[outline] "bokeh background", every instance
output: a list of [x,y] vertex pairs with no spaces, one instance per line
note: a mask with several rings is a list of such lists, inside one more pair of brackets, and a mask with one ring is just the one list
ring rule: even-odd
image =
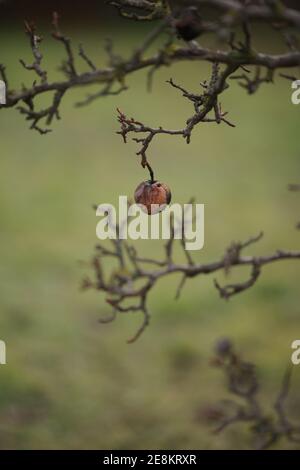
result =
[[[74,104],[92,89],[68,92],[61,106],[62,120],[53,124],[53,133],[43,136],[28,129],[28,125],[15,109],[1,110],[0,207],[1,232],[0,338],[7,344],[7,365],[0,367],[0,447],[14,449],[68,448],[137,449],[226,449],[249,448],[248,426],[235,426],[218,436],[212,435],[210,426],[201,419],[203,407],[229,397],[221,372],[209,366],[215,340],[228,335],[245,358],[256,363],[261,384],[260,399],[270,411],[291,353],[290,344],[300,336],[299,280],[300,266],[296,261],[283,262],[266,267],[260,280],[252,289],[225,302],[218,297],[211,277],[199,277],[189,281],[180,300],[174,301],[178,277],[163,279],[150,296],[151,326],[133,346],[125,343],[139,325],[140,315],[120,315],[113,324],[99,325],[99,318],[111,312],[102,293],[79,291],[80,282],[90,269],[79,261],[90,260],[96,240],[96,218],[91,204],[106,202],[117,203],[119,194],[131,196],[137,184],[146,177],[135,155],[136,145],[130,142],[125,146],[117,134],[116,107],[153,126],[181,127],[191,112],[190,105],[164,81],[171,77],[189,89],[198,91],[200,81],[209,77],[210,67],[200,63],[181,63],[156,73],[152,94],[146,92],[146,72],[140,72],[128,77],[128,92],[115,97],[103,98],[84,108],[74,108]],[[222,97],[223,108],[228,110],[236,128],[211,124],[198,126],[188,147],[180,137],[156,138],[148,154],[159,179],[170,185],[174,202],[184,203],[192,196],[206,205],[205,248],[194,256],[199,262],[219,259],[232,240],[242,240],[263,230],[266,236],[251,253],[268,253],[280,248],[299,250],[299,233],[294,229],[299,217],[299,194],[287,191],[288,183],[299,182],[299,107],[291,105],[290,82],[278,79],[275,85],[265,85],[251,98],[235,82]],[[106,37],[112,37],[117,53],[127,57],[150,27],[121,20],[113,9],[104,8],[104,2],[65,2],[7,2],[1,3],[1,62],[7,66],[7,72],[12,88],[31,83],[35,76],[21,67],[19,57],[29,62],[32,56],[23,31],[22,18],[35,18],[44,37],[42,48],[49,78],[61,77],[58,67],[64,55],[63,49],[50,36],[50,12],[57,8],[62,14],[62,27],[73,39],[74,46],[81,42],[98,66],[106,62],[103,46]],[[294,420],[300,422],[300,369],[295,366],[289,408]],[[258,30],[257,46],[268,52],[283,50],[267,30]],[[143,253],[158,257],[162,252],[162,243],[141,242],[137,245]],[[238,279],[247,276],[247,270],[239,270]],[[292,448],[283,441],[276,448]],[[82,71],[85,67],[78,58],[78,66]]]

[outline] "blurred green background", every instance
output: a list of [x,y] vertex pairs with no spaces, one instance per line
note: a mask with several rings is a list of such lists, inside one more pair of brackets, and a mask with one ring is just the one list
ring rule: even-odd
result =
[[[256,363],[261,384],[261,399],[270,411],[291,353],[290,344],[300,336],[299,313],[299,262],[283,262],[266,267],[258,283],[251,290],[224,302],[213,287],[213,277],[199,277],[189,281],[179,301],[173,300],[179,277],[164,278],[150,295],[151,325],[134,345],[125,343],[141,322],[139,314],[120,315],[113,324],[100,325],[98,319],[111,312],[103,294],[91,291],[82,294],[79,288],[82,278],[90,272],[79,260],[90,260],[96,240],[96,218],[91,204],[104,202],[117,203],[119,194],[132,196],[135,186],[147,176],[135,156],[136,146],[132,141],[125,146],[117,134],[116,107],[150,125],[180,128],[192,111],[188,102],[165,82],[171,76],[186,88],[197,91],[200,81],[209,77],[210,67],[199,63],[182,63],[161,69],[156,75],[152,94],[146,93],[146,73],[140,72],[128,78],[129,91],[116,97],[104,98],[84,108],[74,108],[74,103],[92,89],[78,90],[68,93],[61,106],[62,120],[54,124],[52,133],[42,137],[32,130],[15,109],[0,111],[1,140],[0,177],[1,250],[0,337],[7,345],[7,366],[0,366],[0,448],[25,449],[57,448],[150,449],[228,449],[249,448],[247,426],[236,426],[217,436],[211,434],[211,428],[199,418],[202,408],[228,396],[221,372],[208,366],[215,339],[228,335],[245,358]],[[155,140],[148,155],[160,179],[171,186],[174,202],[184,203],[192,196],[206,206],[205,248],[194,255],[197,261],[218,260],[232,240],[242,240],[263,230],[266,236],[250,253],[269,253],[279,248],[299,250],[299,234],[294,228],[299,216],[299,194],[287,191],[287,183],[299,182],[299,107],[291,105],[290,82],[278,79],[275,85],[264,86],[251,98],[234,82],[221,100],[236,128],[206,124],[196,127],[189,147],[180,137],[162,137]],[[142,26],[115,19],[107,25],[67,25],[66,31],[74,38],[74,46],[81,41],[98,66],[106,62],[102,47],[106,36],[113,36],[117,52],[127,57],[145,34]],[[12,28],[8,26],[1,29],[1,60],[7,67],[7,72],[12,88],[31,83],[35,76],[20,66],[17,59],[32,60],[21,26]],[[48,25],[42,23],[44,62],[51,78],[59,77],[58,65],[63,56],[63,49],[50,38]],[[289,405],[293,419],[300,421],[300,368],[295,367]],[[144,242],[137,244],[141,252],[160,257],[163,244]],[[260,36],[260,47],[271,52],[279,46],[266,36]],[[239,270],[237,277],[247,276],[247,270]],[[283,440],[277,447],[290,448]],[[216,278],[224,282],[224,276],[219,273]]]

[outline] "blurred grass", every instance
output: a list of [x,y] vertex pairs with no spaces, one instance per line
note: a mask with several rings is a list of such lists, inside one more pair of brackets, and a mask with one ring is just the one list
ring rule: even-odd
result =
[[[62,120],[55,124],[52,134],[41,136],[27,129],[27,122],[14,110],[1,111],[0,207],[1,219],[1,253],[0,336],[7,344],[7,365],[0,367],[0,448],[245,448],[248,444],[245,427],[235,428],[216,438],[197,418],[200,407],[227,396],[220,372],[210,368],[208,364],[214,342],[220,336],[229,335],[247,359],[257,362],[264,391],[262,396],[268,407],[275,395],[290,354],[290,344],[299,334],[299,263],[290,261],[266,267],[260,280],[254,288],[227,303],[219,299],[210,277],[190,280],[178,302],[173,299],[178,280],[175,276],[162,281],[150,297],[152,324],[136,344],[129,346],[125,342],[141,321],[138,316],[121,316],[111,325],[99,325],[98,318],[110,312],[102,294],[91,292],[82,294],[78,287],[85,272],[77,261],[90,258],[95,241],[96,219],[91,207],[92,203],[117,202],[119,194],[131,196],[136,186],[146,176],[136,159],[134,142],[124,146],[117,134],[116,107],[146,123],[180,128],[192,111],[187,102],[164,82],[171,76],[187,88],[197,90],[199,81],[209,77],[209,66],[183,63],[157,72],[152,94],[146,94],[144,71],[129,78],[130,89],[121,96],[102,99],[83,109],[74,109],[73,103],[84,96],[85,89],[68,94],[61,107]],[[236,129],[208,124],[197,127],[189,147],[179,138],[158,138],[150,148],[149,157],[159,178],[171,186],[174,202],[186,202],[192,195],[206,206],[205,249],[195,255],[198,260],[218,259],[231,240],[244,239],[264,229],[266,238],[252,251],[265,254],[277,248],[299,249],[299,235],[293,228],[299,217],[299,196],[287,191],[287,184],[299,179],[298,107],[290,105],[290,82],[277,80],[276,86],[265,86],[251,98],[235,84],[222,97],[223,109],[230,110],[230,119],[237,124]],[[3,47],[1,59],[14,87],[35,78],[18,65],[18,58],[31,59],[21,31],[1,32]],[[107,32],[78,30],[73,33],[99,65],[105,60],[100,44]],[[58,77],[57,65],[62,54],[61,48],[48,37],[43,44],[46,65],[52,77]],[[127,54],[140,37],[127,30],[116,30],[113,34],[119,51]],[[300,405],[296,398],[300,372],[294,369],[293,417],[300,419]],[[137,245],[145,252],[158,256],[161,244],[142,242]],[[289,447],[284,441],[278,447]],[[238,276],[248,274],[243,269]]]

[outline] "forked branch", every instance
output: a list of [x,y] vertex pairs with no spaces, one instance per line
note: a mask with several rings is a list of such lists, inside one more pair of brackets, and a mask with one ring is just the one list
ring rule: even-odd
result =
[[[167,0],[117,0],[107,2],[117,8],[124,18],[139,20],[159,20],[150,33],[130,55],[127,59],[114,53],[111,46],[105,48],[108,56],[108,63],[99,67],[80,44],[77,52],[72,45],[71,39],[64,34],[60,28],[58,14],[54,13],[52,22],[54,39],[62,43],[66,56],[60,68],[65,77],[60,81],[50,81],[50,74],[43,66],[43,55],[40,49],[42,38],[37,32],[35,24],[30,21],[25,21],[25,29],[33,56],[33,61],[30,65],[19,59],[25,70],[36,73],[36,78],[30,87],[22,86],[20,90],[14,90],[10,87],[9,80],[5,66],[0,64],[0,77],[6,82],[7,96],[5,105],[0,105],[0,109],[16,107],[30,123],[30,127],[44,134],[48,133],[54,118],[59,119],[61,103],[65,93],[76,87],[87,87],[94,84],[99,85],[99,90],[80,101],[79,105],[89,104],[99,98],[120,93],[128,89],[127,78],[130,74],[143,69],[149,70],[148,81],[151,82],[154,73],[161,67],[184,61],[204,61],[226,66],[214,85],[214,91],[207,89],[205,103],[201,103],[201,98],[206,93],[196,94],[194,102],[192,93],[183,91],[185,97],[195,105],[204,105],[202,111],[198,111],[189,119],[182,135],[189,142],[193,128],[200,122],[211,122],[207,112],[214,109],[216,98],[228,84],[227,79],[231,77],[251,93],[255,92],[262,83],[274,81],[275,71],[280,68],[293,68],[300,65],[300,52],[296,38],[300,30],[299,12],[288,8],[282,3],[277,1],[262,1],[258,4],[254,1],[241,2],[233,0],[215,0],[211,1],[193,0],[192,4],[198,11],[199,24],[191,25],[199,36],[212,34],[218,39],[222,38],[223,48],[206,48],[195,41],[191,44],[184,41],[185,37],[183,33],[189,25],[182,25],[182,18],[186,18],[184,7],[179,13],[179,20],[177,13],[172,11]],[[283,39],[285,50],[277,54],[267,54],[253,49],[251,27],[252,23],[258,20],[272,26],[277,34]],[[52,94],[52,102],[47,108],[38,109],[36,102],[38,97],[48,93]],[[159,38],[167,33],[167,41],[152,54],[148,54],[149,47]],[[208,21],[203,5],[213,7],[215,12],[213,21]],[[87,71],[79,72],[77,65],[77,56],[87,65]],[[243,41],[235,41],[235,35],[241,29],[245,37]],[[219,114],[217,121],[228,122],[222,112],[215,109],[216,114]],[[287,72],[280,75],[286,78],[297,77]],[[169,85],[183,89],[171,79]],[[256,66],[252,78],[250,66]]]
[[294,425],[288,416],[286,409],[286,405],[291,383],[292,364],[288,366],[271,410],[265,410],[259,397],[260,387],[255,365],[244,360],[236,351],[231,341],[225,337],[216,342],[215,355],[211,361],[211,365],[219,368],[223,371],[226,381],[225,387],[233,399],[226,399],[215,405],[208,405],[201,410],[201,417],[213,424],[215,435],[223,432],[229,427],[242,423],[250,424],[249,432],[251,436],[252,446],[256,449],[268,449],[284,438],[288,441],[296,444],[300,444],[300,425]]
[[[233,269],[236,270],[240,267],[248,266],[250,270],[250,278],[243,282],[231,283],[222,287],[217,280],[213,281],[221,297],[227,299],[254,286],[262,272],[265,266],[285,260],[300,260],[300,251],[291,251],[279,250],[269,255],[244,255],[244,251],[251,245],[256,243],[263,237],[262,232],[258,236],[252,237],[245,241],[232,243],[220,258],[208,263],[197,263],[186,249],[184,234],[180,244],[186,256],[186,264],[176,262],[174,254],[174,245],[177,241],[172,235],[164,247],[164,258],[160,260],[146,258],[138,254],[135,248],[122,239],[111,240],[112,248],[108,250],[103,244],[98,244],[91,263],[93,270],[93,277],[84,278],[83,289],[92,288],[103,292],[107,295],[106,300],[113,308],[113,315],[110,320],[115,319],[118,314],[125,314],[130,312],[141,313],[143,318],[141,326],[129,342],[136,341],[148,325],[150,320],[150,314],[147,305],[149,294],[161,278],[175,274],[181,274],[180,283],[175,294],[178,298],[187,280],[200,276],[212,275],[222,271],[229,275]],[[114,259],[117,264],[116,269],[110,275],[104,273],[104,258]]]

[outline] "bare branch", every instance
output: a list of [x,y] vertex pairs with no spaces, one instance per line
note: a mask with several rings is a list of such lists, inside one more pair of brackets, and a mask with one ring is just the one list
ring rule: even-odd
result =
[[64,63],[62,69],[66,74],[66,75],[72,78],[77,76],[76,68],[75,67],[74,56],[71,45],[71,41],[69,38],[62,34],[59,28],[59,16],[57,12],[54,12],[53,15],[52,24],[54,28],[52,35],[57,40],[62,42],[65,48],[67,56],[67,60],[65,64]]
[[[39,82],[33,82],[31,87],[23,87],[19,90],[9,90],[4,67],[0,69],[1,76],[7,86],[7,100],[5,105],[0,105],[0,109],[11,107],[17,107],[31,123],[31,127],[42,133],[50,132],[40,125],[39,121],[44,119],[50,123],[59,114],[56,105],[59,100],[59,107],[62,98],[68,90],[78,87],[84,87],[94,84],[100,84],[100,90],[81,101],[79,105],[88,104],[101,97],[117,94],[127,89],[125,80],[128,75],[142,69],[149,69],[148,84],[150,86],[154,72],[164,66],[183,61],[210,61],[216,69],[216,64],[225,65],[224,71],[219,73],[218,77],[207,92],[205,108],[193,115],[189,120],[183,136],[189,141],[193,128],[200,122],[223,122],[232,126],[216,101],[216,97],[227,87],[226,78],[235,78],[250,93],[255,92],[262,83],[274,81],[276,69],[300,66],[300,53],[297,41],[287,27],[292,25],[298,32],[300,28],[299,12],[286,8],[283,4],[279,9],[272,4],[255,5],[250,2],[243,3],[232,0],[218,0],[208,1],[194,0],[194,4],[200,7],[205,4],[217,7],[217,15],[213,24],[203,28],[201,34],[209,33],[229,38],[229,49],[224,40],[224,49],[212,49],[203,47],[196,43],[190,44],[175,43],[174,26],[174,18],[166,0],[118,0],[110,3],[119,9],[123,16],[135,18],[161,19],[161,23],[155,27],[128,59],[124,59],[113,53],[111,45],[107,44],[106,49],[110,58],[108,66],[98,68],[80,45],[78,54],[89,68],[81,74],[76,70],[75,57],[70,38],[62,33],[58,23],[58,14],[54,12],[52,24],[54,28],[53,37],[63,44],[66,54],[66,59],[60,67],[66,77],[63,81],[48,82],[46,70],[42,66],[42,55],[39,48],[42,38],[36,32],[36,26],[31,22],[26,22],[25,25],[34,59],[32,64],[26,64],[21,58],[21,63],[28,71],[34,71],[39,78]],[[258,18],[266,24],[282,21],[283,25],[279,30],[279,35],[283,32],[289,52],[277,54],[267,54],[253,50],[250,23]],[[149,56],[144,56],[151,45],[164,31],[168,31],[168,39],[161,49]],[[52,92],[54,96],[51,107],[37,111],[35,107],[36,97]],[[244,35],[244,42],[234,42],[234,30],[241,25]],[[251,64],[256,67],[253,78],[246,71]],[[170,84],[180,90],[180,86],[171,79]],[[207,117],[208,110],[214,111],[215,117]],[[289,73],[281,72],[282,76],[293,78]],[[186,98],[192,101],[192,93],[187,93]],[[205,18],[200,20],[204,25],[208,23]],[[233,75],[239,68],[244,72]],[[154,137],[149,135],[150,142]]]
[[[117,313],[139,312],[143,313],[143,322],[138,334],[135,339],[143,332],[149,323],[150,315],[147,308],[148,295],[161,278],[178,273],[181,274],[181,280],[176,292],[176,298],[178,298],[187,280],[196,276],[207,275],[223,270],[228,273],[229,266],[231,270],[240,266],[248,266],[252,269],[250,279],[241,283],[232,284],[222,287],[215,281],[216,286],[221,296],[226,299],[235,294],[240,293],[254,285],[265,266],[277,262],[285,260],[300,260],[300,252],[291,252],[281,250],[269,255],[259,256],[243,256],[243,251],[251,245],[257,243],[262,237],[262,232],[258,236],[252,237],[243,242],[236,242],[227,249],[224,256],[217,260],[209,263],[195,263],[188,254],[186,264],[177,264],[173,257],[174,245],[176,241],[172,235],[165,245],[165,258],[161,260],[150,259],[139,256],[135,248],[128,246],[123,239],[111,240],[112,249],[107,249],[98,244],[92,262],[95,277],[95,281],[85,282],[85,288],[92,288],[105,292],[108,296],[107,301]],[[104,256],[118,260],[119,268],[108,277],[111,281],[105,284],[101,266],[101,260]],[[132,303],[128,306],[125,302],[135,299],[136,303]],[[143,281],[141,285],[136,285],[137,281]],[[149,270],[149,265],[154,267]]]
[[41,68],[41,63],[43,57],[39,49],[39,45],[42,40],[42,38],[36,34],[36,28],[34,22],[29,22],[31,23],[25,21],[25,31],[28,36],[30,40],[30,44],[34,57],[34,61],[31,65],[27,65],[21,58],[20,62],[26,70],[34,70],[38,76],[41,80],[41,84],[47,82],[47,72]]
[[294,426],[290,421],[287,415],[285,407],[289,392],[292,368],[289,366],[283,378],[283,381],[273,408],[273,416],[271,416],[268,410],[265,411],[258,397],[260,389],[255,366],[248,362],[244,361],[236,351],[231,341],[226,338],[222,338],[216,344],[215,350],[216,356],[211,360],[210,364],[223,370],[226,380],[228,390],[233,397],[233,400],[222,400],[219,405],[206,407],[201,413],[203,417],[216,425],[213,433],[219,433],[224,431],[227,427],[242,422],[251,424],[250,431],[254,448],[259,449],[265,449],[269,448],[280,440],[284,438],[291,442],[299,442],[300,432],[300,426]]

